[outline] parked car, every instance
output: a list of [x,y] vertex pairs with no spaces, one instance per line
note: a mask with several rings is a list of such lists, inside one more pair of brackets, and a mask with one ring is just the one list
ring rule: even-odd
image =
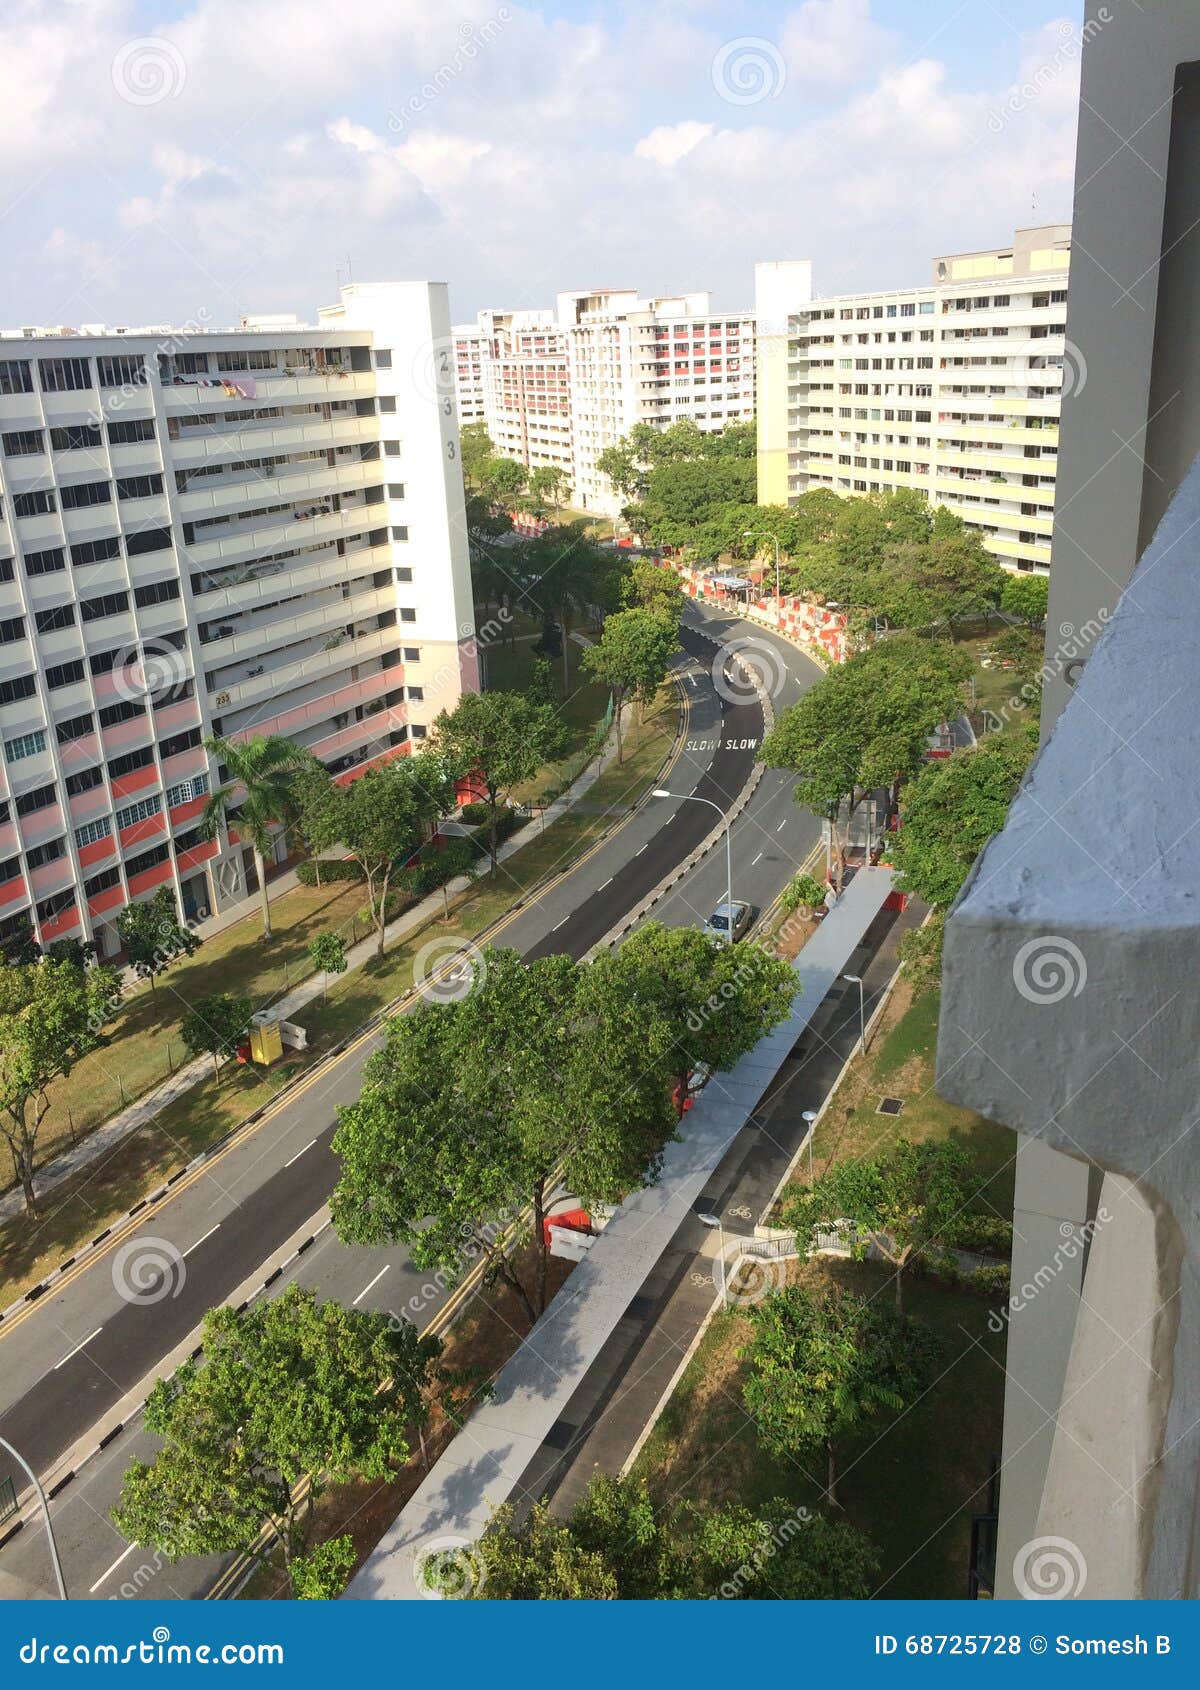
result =
[[753,916],[752,906],[746,902],[735,900],[731,903],[722,901],[704,923],[703,931],[713,937],[729,942],[738,940],[750,926]]

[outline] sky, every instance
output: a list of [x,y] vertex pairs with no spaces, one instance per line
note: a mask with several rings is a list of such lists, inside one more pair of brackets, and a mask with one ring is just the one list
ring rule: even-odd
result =
[[650,294],[711,289],[718,309],[751,306],[755,259],[811,258],[819,293],[925,282],[933,254],[1008,243],[1015,227],[1070,218],[1082,0],[839,0],[748,6],[729,0],[524,0],[200,0],[180,6],[99,0],[3,0],[0,17],[0,325],[235,323],[242,312],[294,311],[307,319],[337,296],[338,281],[445,280],[456,323],[484,307],[550,305],[557,290],[615,286]]

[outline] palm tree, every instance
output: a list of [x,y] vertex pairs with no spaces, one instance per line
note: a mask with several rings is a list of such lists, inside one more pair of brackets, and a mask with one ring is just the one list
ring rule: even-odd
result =
[[[204,742],[209,754],[226,765],[230,779],[209,795],[201,817],[201,828],[212,839],[231,818],[239,836],[247,840],[254,850],[265,937],[272,937],[265,859],[272,846],[271,825],[294,820],[297,808],[293,792],[294,775],[314,761],[310,753],[283,736],[273,735],[238,741],[212,736]],[[245,795],[232,816],[236,791],[241,787]]]

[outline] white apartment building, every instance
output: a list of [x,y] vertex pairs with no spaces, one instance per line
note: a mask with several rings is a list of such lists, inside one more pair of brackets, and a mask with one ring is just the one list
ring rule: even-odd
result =
[[117,949],[109,921],[130,900],[170,884],[185,914],[198,919],[245,897],[253,880],[249,852],[227,834],[207,842],[196,829],[205,796],[222,776],[202,747],[205,737],[283,734],[306,746],[341,779],[419,746],[434,715],[477,681],[470,645],[472,610],[451,361],[436,356],[450,336],[446,290],[441,284],[350,285],[314,328],[286,318],[244,319],[240,329],[27,329],[0,335],[0,939],[31,923],[41,944],[72,935],[96,939],[106,955]]
[[498,451],[533,468],[550,464],[567,471],[575,507],[615,516],[624,501],[596,466],[599,455],[643,422],[662,429],[687,417],[705,431],[719,432],[729,423],[749,421],[755,414],[755,321],[752,313],[715,313],[707,293],[644,299],[633,289],[560,292],[553,310],[481,311],[476,326],[454,331],[461,408],[474,401],[473,347],[481,343],[484,422]]
[[765,396],[759,427],[759,500],[785,504],[815,486],[850,495],[917,487],[981,532],[989,549],[1010,569],[1048,571],[1057,468],[1058,420],[1063,386],[1078,376],[1065,336],[1070,226],[1054,225],[1018,230],[1009,247],[935,258],[929,286],[813,299],[808,261],[756,265],[756,309],[760,323],[760,382]]
[[483,331],[476,327],[465,325],[453,327],[454,368],[455,390],[460,426],[465,426],[485,420],[483,378]]

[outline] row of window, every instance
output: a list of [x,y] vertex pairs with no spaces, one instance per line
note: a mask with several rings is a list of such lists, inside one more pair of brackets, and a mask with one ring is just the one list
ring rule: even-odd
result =
[[[99,424],[82,424],[49,428],[50,449],[54,452],[102,449],[106,432],[109,445],[123,445],[156,440],[155,422],[149,418],[110,421],[103,432]],[[0,437],[0,447],[7,458],[42,455],[46,452],[46,431],[40,428],[4,432]]]
[[[53,513],[60,508],[65,511],[94,507],[112,502],[112,483],[102,481],[65,486],[58,489],[39,489],[13,494],[12,501],[14,515],[21,518]],[[159,495],[163,490],[163,477],[159,472],[116,479],[117,498],[122,501],[136,500]]]
[[[42,358],[37,359],[38,384],[43,392],[81,391],[97,386],[107,389],[144,384],[146,379],[144,358],[134,355],[103,355],[96,359],[95,380],[92,371],[92,360],[86,357]],[[0,394],[32,393],[34,389],[32,360],[0,360]]]

